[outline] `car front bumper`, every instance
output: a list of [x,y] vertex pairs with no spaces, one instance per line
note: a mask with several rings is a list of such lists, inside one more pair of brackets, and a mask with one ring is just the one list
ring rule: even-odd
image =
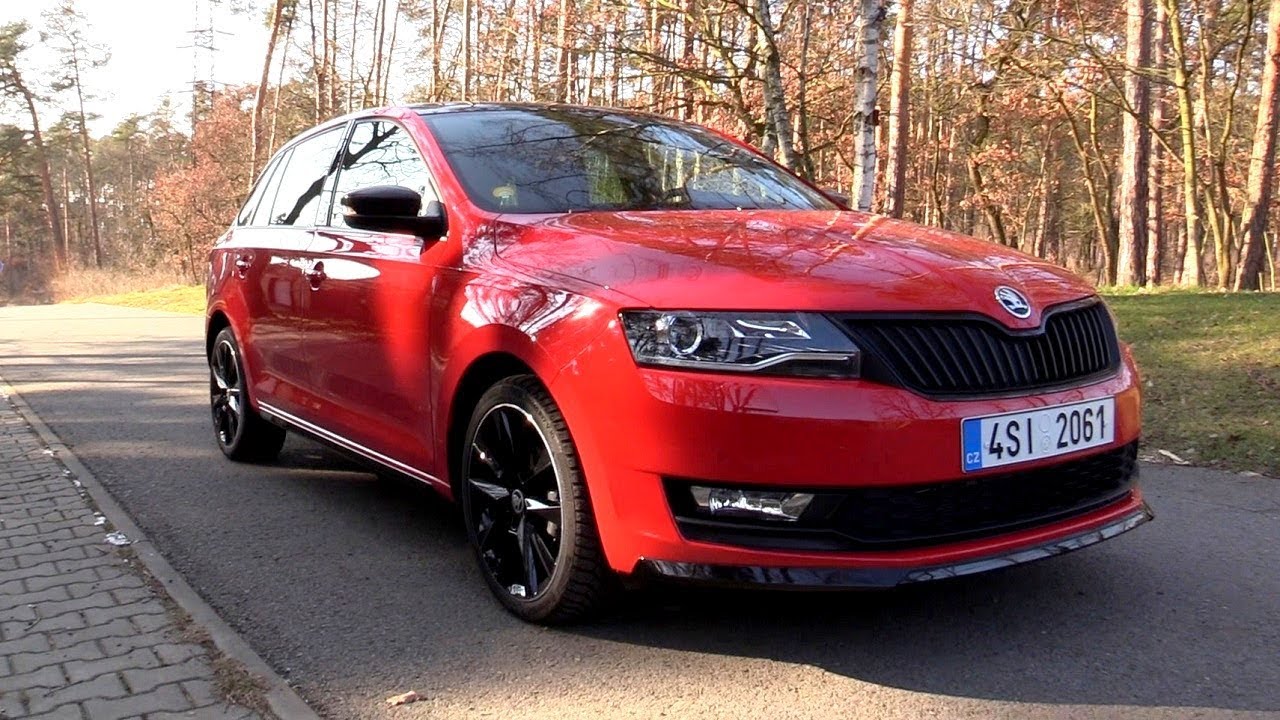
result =
[[[904,389],[861,380],[832,380],[744,376],[637,368],[623,339],[606,331],[549,384],[565,416],[586,477],[600,539],[610,568],[622,574],[646,573],[682,579],[810,586],[886,587],[946,575],[966,574],[1080,548],[1136,526],[1150,517],[1137,486],[1079,513],[999,533],[933,544],[883,549],[852,547],[837,549],[762,547],[689,537],[682,533],[665,488],[671,479],[713,485],[820,492],[875,488],[898,489],[1042,469],[1137,443],[1141,428],[1138,375],[1127,350],[1115,375],[1083,386],[1025,396],[937,401]],[[1102,398],[1115,397],[1116,425],[1113,445],[1047,459],[971,473],[962,472],[961,420]]]

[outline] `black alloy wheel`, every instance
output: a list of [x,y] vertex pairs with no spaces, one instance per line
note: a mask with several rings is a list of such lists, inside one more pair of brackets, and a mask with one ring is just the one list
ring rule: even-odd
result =
[[607,574],[601,554],[585,485],[565,422],[545,389],[533,377],[525,376],[500,381],[481,398],[469,426],[462,454],[461,500],[471,542],[487,584],[504,606],[525,620],[557,624],[579,619],[595,608],[602,596]]
[[286,434],[283,429],[271,424],[255,412],[248,402],[246,381],[238,344],[230,328],[224,328],[215,339],[209,356],[211,409],[214,430],[219,447],[228,458],[239,461],[268,461],[274,459],[282,448]]

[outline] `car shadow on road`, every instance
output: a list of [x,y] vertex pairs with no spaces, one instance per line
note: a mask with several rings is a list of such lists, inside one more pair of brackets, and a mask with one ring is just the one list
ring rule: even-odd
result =
[[[1229,585],[1217,582],[1170,584],[1168,567],[1152,566],[1148,555],[1133,552],[1145,541],[1139,535],[1051,561],[989,574],[887,591],[861,592],[751,592],[682,588],[650,588],[625,600],[608,621],[578,630],[597,638],[689,651],[751,657],[809,665],[869,683],[933,694],[1034,703],[1280,710],[1279,645],[1255,634],[1258,630],[1275,638],[1275,598],[1260,598],[1246,615],[1232,617],[1223,596],[1233,592]],[[1188,564],[1210,569],[1211,562]]]

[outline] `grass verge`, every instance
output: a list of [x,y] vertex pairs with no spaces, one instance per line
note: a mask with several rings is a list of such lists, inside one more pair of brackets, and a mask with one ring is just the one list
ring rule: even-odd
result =
[[1170,292],[1108,294],[1108,301],[1118,318],[1121,337],[1132,345],[1144,380],[1144,445],[1147,452],[1164,449],[1194,464],[1257,472],[1280,478],[1280,293],[1229,294],[1174,291]]
[[206,305],[205,287],[198,285],[182,285],[175,284],[153,289],[113,294],[78,296],[63,301],[73,303],[97,303],[200,315],[204,313]]

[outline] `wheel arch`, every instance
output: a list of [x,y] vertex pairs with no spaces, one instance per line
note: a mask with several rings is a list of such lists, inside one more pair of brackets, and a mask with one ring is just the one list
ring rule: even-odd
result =
[[230,319],[223,310],[217,309],[212,312],[207,322],[205,345],[206,349],[205,357],[208,358],[212,352],[214,340],[221,331],[226,328],[231,327]]
[[547,383],[525,360],[510,352],[499,350],[486,353],[472,360],[463,371],[453,389],[445,416],[446,428],[444,449],[450,490],[457,499],[459,490],[458,486],[463,436],[478,402],[485,392],[496,383],[506,378],[521,375],[533,376],[547,388]]

